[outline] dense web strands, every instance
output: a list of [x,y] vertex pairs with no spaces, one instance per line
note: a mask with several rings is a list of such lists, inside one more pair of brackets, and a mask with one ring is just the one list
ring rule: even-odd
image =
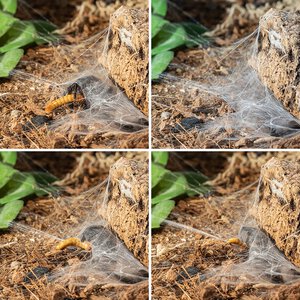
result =
[[[291,283],[300,279],[300,269],[291,263],[277,247],[271,239],[259,228],[258,224],[253,215],[256,208],[259,195],[260,180],[255,191],[245,197],[241,198],[242,194],[239,191],[230,196],[211,198],[210,202],[213,207],[216,205],[219,212],[231,206],[231,210],[236,206],[236,212],[232,214],[229,224],[221,226],[208,225],[204,228],[194,228],[173,220],[172,221],[166,220],[165,224],[172,227],[192,232],[217,241],[222,241],[228,244],[229,238],[237,236],[243,244],[244,251],[239,254],[235,261],[223,266],[209,269],[201,275],[200,280],[209,280],[213,282],[219,282],[231,284],[244,282],[246,284],[266,283],[273,284],[286,284]],[[179,214],[181,215],[172,214],[172,218],[176,220],[179,217],[188,220],[191,216]]]
[[241,241],[244,242],[248,249],[243,261],[226,268],[225,272],[220,268],[207,275],[212,276],[222,277],[222,281],[242,280],[242,281],[250,283],[267,282],[275,284],[291,283],[300,279],[300,269],[293,265],[276,246],[272,240],[259,228],[257,222],[253,216],[256,212],[257,207],[260,195],[259,191],[261,187],[261,181],[260,179],[255,193],[252,198],[253,204],[242,223],[238,235]]
[[[11,223],[12,230],[21,231],[43,241],[55,251],[55,247],[66,238],[73,237],[91,246],[91,250],[83,251],[76,263],[66,264],[48,274],[48,280],[57,282],[68,285],[75,286],[84,287],[90,284],[94,285],[113,284],[123,285],[134,284],[148,280],[148,272],[146,267],[138,260],[134,256],[128,249],[122,240],[109,227],[108,223],[97,213],[99,209],[104,209],[110,196],[110,181],[109,176],[105,181],[76,197],[69,198],[63,197],[59,200],[60,211],[66,210],[71,217],[57,221],[46,231],[39,230],[16,222]],[[65,250],[66,259],[75,249],[75,244]]]
[[[33,112],[35,116],[29,120],[30,126],[25,125],[26,130],[38,127],[46,123],[49,129],[63,134],[86,135],[107,132],[113,132],[132,133],[147,130],[148,126],[147,118],[134,104],[110,77],[105,68],[99,63],[106,60],[111,34],[110,25],[107,29],[85,40],[69,45],[61,42],[43,50],[46,54],[50,53],[50,57],[45,55],[46,62],[34,61],[23,59],[19,66],[23,66],[22,70],[17,69],[11,72],[12,82],[17,81],[22,94],[15,90],[1,90],[0,99],[6,102],[12,101],[16,94],[22,95],[22,100],[27,106],[34,107]],[[74,100],[64,103],[60,98],[68,96]],[[35,74],[27,73],[24,69],[35,70]],[[40,122],[35,118],[41,116],[45,118]],[[45,76],[43,71],[46,67],[47,71]],[[38,72],[42,75],[34,75]]]
[[[199,130],[206,134],[222,132],[226,131],[231,133],[229,139],[236,140],[242,137],[253,138],[276,137],[286,137],[296,135],[300,132],[300,121],[287,111],[280,101],[276,99],[271,91],[264,85],[260,79],[260,68],[264,68],[257,56],[261,46],[261,28],[267,21],[273,17],[274,11],[271,10],[261,18],[259,26],[257,30],[242,40],[229,47],[212,49],[211,54],[214,59],[219,63],[229,63],[234,66],[229,69],[226,67],[227,75],[211,75],[211,70],[207,70],[210,75],[201,75],[202,79],[198,79],[189,80],[168,74],[163,75],[162,79],[184,90],[195,89],[200,91],[201,100],[201,104],[205,105],[212,103],[212,97],[216,97],[225,101],[231,111],[222,116],[218,116],[206,122]],[[269,36],[270,47],[274,47],[278,48],[280,45],[280,35],[276,35],[276,32],[271,32]]]
[[85,72],[78,77],[66,84],[65,83],[66,89],[71,91],[72,87],[77,86],[81,91],[84,97],[86,107],[85,109],[74,114],[64,116],[60,119],[54,121],[50,126],[51,129],[65,133],[72,130],[79,134],[97,133],[107,131],[136,132],[146,129],[148,122],[144,115],[134,105],[118,87],[112,83],[104,69],[99,66],[92,72]]
[[123,284],[134,284],[148,279],[148,274],[147,269],[133,256],[122,242],[110,230],[105,227],[104,223],[89,223],[79,235],[82,241],[89,241],[92,245],[92,253],[88,259],[70,267],[66,267],[50,276],[50,279],[56,280],[74,285],[85,286],[92,283],[95,284],[116,283]]
[[241,255],[239,263],[235,263],[231,265],[214,269],[206,273],[207,278],[215,278],[224,282],[230,283],[240,281],[253,284],[258,283],[285,284],[294,282],[300,279],[300,269],[293,265],[276,246],[272,240],[258,227],[252,216],[248,215],[240,228],[238,235],[239,239],[245,244],[247,250],[245,254]]
[[293,282],[300,279],[300,269],[296,267],[290,262],[285,257],[278,249],[266,234],[259,229],[253,222],[251,226],[244,225],[240,228],[239,237],[247,246],[247,254],[243,257],[239,258],[243,261],[226,267],[220,267],[206,273],[206,278],[213,278],[221,280],[223,282],[233,283],[234,282],[257,283],[285,284]]

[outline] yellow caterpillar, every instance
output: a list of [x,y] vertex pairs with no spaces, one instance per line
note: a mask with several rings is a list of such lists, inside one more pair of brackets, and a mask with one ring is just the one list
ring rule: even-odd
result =
[[66,104],[71,103],[76,101],[80,101],[84,99],[83,98],[77,99],[76,100],[74,94],[69,94],[62,97],[52,101],[47,104],[46,103],[45,110],[46,113],[50,113],[55,109]]
[[241,246],[245,246],[245,245],[240,239],[235,237],[236,238],[231,238],[227,240],[227,243],[231,244],[235,244]]
[[90,251],[92,247],[90,243],[86,242],[82,242],[77,238],[72,237],[67,239],[66,239],[62,241],[56,246],[56,250],[62,250],[68,247],[69,246],[74,246],[82,249],[88,251]]

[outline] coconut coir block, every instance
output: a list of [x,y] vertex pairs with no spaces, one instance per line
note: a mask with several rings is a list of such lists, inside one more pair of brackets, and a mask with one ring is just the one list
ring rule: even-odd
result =
[[114,232],[115,232],[137,259],[146,266],[148,265],[148,235],[149,225],[148,221],[149,217],[148,202],[148,166],[147,162],[141,162],[120,158],[111,168],[109,176],[109,185],[107,193],[108,197],[105,202],[101,207],[98,212],[108,223]]
[[129,99],[131,99],[138,108],[147,115],[148,111],[148,67],[149,49],[148,44],[149,40],[148,33],[148,11],[143,9],[123,7],[120,8],[111,16],[105,48],[103,53],[100,57],[100,62],[107,70],[113,80],[122,88],[123,88]]
[[300,119],[300,11],[292,12],[271,9],[260,19],[257,43],[257,53],[254,53],[254,60],[251,64],[256,70],[263,84],[266,86],[291,114]]
[[259,189],[259,196],[254,210],[254,214],[260,228],[268,234],[278,247],[292,263],[300,268],[300,163],[273,158],[261,168],[261,179]]

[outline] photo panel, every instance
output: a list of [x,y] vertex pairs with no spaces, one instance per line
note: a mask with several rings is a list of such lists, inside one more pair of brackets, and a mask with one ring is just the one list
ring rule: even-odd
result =
[[0,260],[1,264],[0,277],[0,299],[8,299],[148,299],[149,295],[149,254],[149,250],[148,152],[19,152],[8,151],[0,153]]
[[154,149],[202,149],[206,148],[221,149],[264,149],[275,148],[280,149],[299,148],[300,118],[299,107],[300,94],[299,77],[299,45],[300,19],[299,14],[300,2],[283,0],[273,1],[221,1],[187,0],[158,1],[152,0],[151,4],[152,24],[151,38],[152,82],[152,141]]
[[67,1],[3,0],[0,5],[0,149],[14,149],[93,148],[126,149],[141,148],[146,150],[149,146],[149,107],[149,78],[148,74],[149,58],[149,17],[147,0],[126,1],[74,0]]
[[298,299],[300,295],[299,289],[300,275],[299,230],[300,153],[288,151],[280,152],[152,152],[152,210],[151,214],[152,226],[152,299]]

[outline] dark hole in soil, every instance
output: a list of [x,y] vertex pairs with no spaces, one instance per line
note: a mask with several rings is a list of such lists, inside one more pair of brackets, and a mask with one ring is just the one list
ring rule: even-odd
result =
[[196,267],[192,266],[188,267],[184,270],[179,273],[176,280],[177,281],[180,283],[183,283],[184,280],[195,276],[200,273],[200,269]]
[[23,282],[25,283],[29,283],[33,280],[36,280],[49,273],[50,271],[50,269],[46,267],[38,266],[31,272],[30,272],[24,277]]

